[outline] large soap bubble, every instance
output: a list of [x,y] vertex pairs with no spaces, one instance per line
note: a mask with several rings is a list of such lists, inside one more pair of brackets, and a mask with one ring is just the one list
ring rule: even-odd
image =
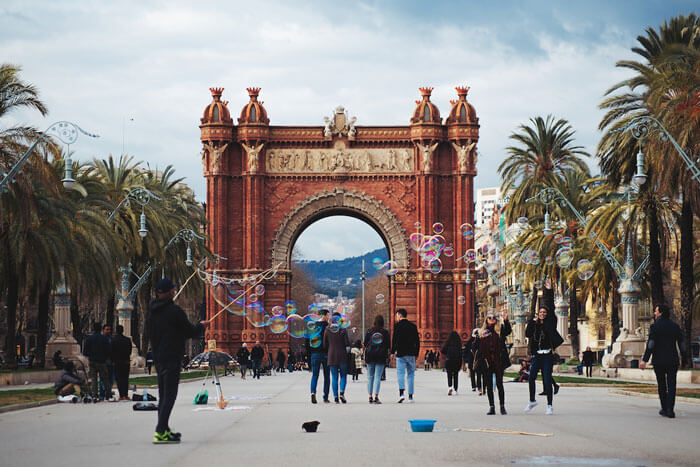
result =
[[586,281],[591,278],[594,274],[594,269],[593,265],[591,261],[587,259],[582,259],[577,262],[577,274],[580,280]]
[[570,265],[573,260],[573,250],[569,247],[562,246],[555,254],[555,261],[557,262],[558,266],[562,268],[566,268]]
[[467,240],[473,239],[474,237],[474,230],[472,225],[468,223],[465,223],[460,226],[460,231],[463,237]]
[[385,298],[384,294],[379,293],[381,294],[377,294],[375,298],[377,304],[382,304],[385,302]]
[[305,337],[306,324],[304,320],[301,316],[296,314],[293,314],[287,317],[288,333],[291,337],[297,338],[301,338]]
[[280,334],[288,330],[288,325],[287,320],[284,314],[274,314],[270,319],[269,329],[272,333],[276,334]]
[[527,229],[529,226],[529,221],[527,217],[523,216],[521,217],[519,217],[516,222],[517,222],[518,226],[523,229]]

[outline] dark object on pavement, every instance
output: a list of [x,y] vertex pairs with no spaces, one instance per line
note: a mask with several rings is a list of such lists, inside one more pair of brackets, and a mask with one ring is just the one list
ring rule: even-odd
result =
[[[144,401],[144,399],[143,395],[141,394],[133,394],[132,397],[132,401]],[[152,395],[147,393],[146,395],[146,399],[145,400],[150,401],[156,401],[157,399],[156,397]]]
[[136,411],[154,411],[158,410],[158,406],[155,404],[151,402],[138,402],[133,405],[133,410]]
[[319,421],[310,421],[308,422],[304,422],[302,425],[302,429],[307,432],[317,432],[317,428],[320,423]]

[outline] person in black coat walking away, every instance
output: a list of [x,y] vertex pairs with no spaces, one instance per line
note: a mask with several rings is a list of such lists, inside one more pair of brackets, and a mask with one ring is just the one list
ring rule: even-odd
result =
[[261,367],[265,352],[261,345],[260,341],[256,341],[256,342],[252,349],[250,354],[253,370],[253,378],[259,379],[262,372]]
[[236,356],[240,367],[241,375],[241,379],[246,380],[246,373],[249,363],[250,353],[247,348],[247,344],[244,342],[237,352]]
[[530,412],[537,404],[535,397],[535,385],[538,372],[542,371],[543,381],[547,402],[546,415],[553,415],[552,400],[553,396],[552,385],[553,354],[556,348],[563,343],[563,339],[556,329],[556,317],[543,305],[538,311],[536,318],[532,317],[527,324],[525,333],[528,340],[528,345],[532,360],[529,378],[529,385],[530,401],[523,411]]
[[474,369],[474,355],[472,350],[475,339],[475,335],[478,334],[478,330],[475,329],[469,339],[464,343],[463,352],[463,361],[464,361],[470,376],[471,384],[472,391],[477,391],[476,376]]
[[592,367],[595,360],[594,354],[591,350],[590,346],[587,346],[585,351],[582,354],[582,363],[585,367],[586,377],[591,377],[592,373]]
[[478,391],[478,395],[481,396],[485,394],[485,377],[484,373],[485,369],[482,367],[483,362],[476,359],[476,357],[478,354],[480,346],[480,342],[479,329],[474,329],[473,334],[472,353],[474,356],[474,371],[476,375],[476,384]]
[[459,374],[462,364],[462,341],[457,332],[454,330],[450,332],[446,341],[442,347],[441,352],[446,358],[445,366],[447,375],[448,389],[448,395],[457,395],[458,391],[458,382]]
[[484,324],[479,332],[480,341],[479,346],[479,351],[476,357],[484,371],[484,383],[486,387],[490,407],[487,415],[495,415],[495,405],[493,387],[495,385],[498,391],[500,407],[500,414],[506,415],[503,381],[504,370],[510,363],[505,343],[505,339],[511,332],[511,327],[508,320],[500,321],[500,316],[498,316],[492,311],[488,311]]
[[124,335],[124,328],[121,324],[116,326],[116,335],[112,339],[112,359],[114,363],[115,371],[115,377],[119,394],[119,400],[130,400],[128,396],[128,381],[130,369],[130,363],[132,347],[132,342],[130,338]]
[[286,360],[286,356],[282,349],[278,349],[278,352],[276,357],[277,367],[279,372],[284,372]]
[[660,415],[670,418],[675,418],[676,377],[679,366],[678,349],[685,354],[685,342],[680,327],[670,319],[670,310],[665,304],[655,306],[654,312],[655,322],[650,326],[648,340],[645,352],[639,366],[644,370],[651,356],[658,387],[658,392],[661,405]]
[[169,279],[163,278],[156,285],[156,298],[150,302],[146,323],[153,352],[158,382],[159,399],[158,408],[158,420],[153,440],[153,444],[170,444],[179,443],[181,438],[180,433],[172,432],[169,426],[169,420],[177,395],[181,369],[182,356],[185,352],[185,339],[201,336],[208,321],[201,321],[196,325],[191,324],[183,310],[172,301],[175,295],[175,286]]
[[[83,353],[89,360],[89,378],[91,381],[91,388],[92,396],[96,401],[99,397],[99,387],[98,374],[106,390],[109,383],[109,377],[107,363],[111,356],[111,344],[108,338],[101,332],[102,326],[98,323],[94,323],[93,328],[93,334],[86,338],[83,348]],[[111,397],[111,386],[109,386],[109,395],[106,397]]]
[[384,327],[384,317],[381,315],[377,315],[374,320],[373,327],[368,330],[364,338],[365,359],[367,366],[367,373],[368,381],[367,388],[369,396],[369,403],[381,404],[378,396],[380,389],[382,372],[384,371],[391,346],[391,342],[389,333]]
[[420,342],[417,326],[407,320],[407,311],[402,308],[396,310],[394,330],[391,344],[392,354],[395,354],[399,392],[399,396],[398,403],[403,403],[405,398],[406,380],[408,388],[408,403],[413,403],[415,367],[415,360],[419,354]]

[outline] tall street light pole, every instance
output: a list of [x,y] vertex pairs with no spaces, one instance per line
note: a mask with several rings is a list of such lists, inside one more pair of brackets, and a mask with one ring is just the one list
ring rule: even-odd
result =
[[365,261],[363,258],[362,263],[362,269],[360,272],[360,277],[362,284],[362,339],[364,339],[365,333],[365,284],[367,273],[365,269]]

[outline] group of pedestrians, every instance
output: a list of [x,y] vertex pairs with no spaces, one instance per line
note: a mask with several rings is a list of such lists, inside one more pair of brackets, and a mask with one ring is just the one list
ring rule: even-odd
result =
[[83,353],[89,360],[89,378],[92,382],[91,395],[94,400],[112,399],[113,395],[112,390],[113,384],[116,380],[119,395],[118,400],[130,400],[128,396],[128,383],[132,346],[132,342],[130,338],[124,335],[124,329],[122,325],[116,326],[116,335],[112,337],[112,328],[108,323],[103,326],[99,323],[95,323],[92,334],[86,338],[83,347]]
[[440,361],[440,351],[434,351],[430,349],[425,351],[424,358],[424,367],[425,371],[429,371],[432,368],[438,368]]

